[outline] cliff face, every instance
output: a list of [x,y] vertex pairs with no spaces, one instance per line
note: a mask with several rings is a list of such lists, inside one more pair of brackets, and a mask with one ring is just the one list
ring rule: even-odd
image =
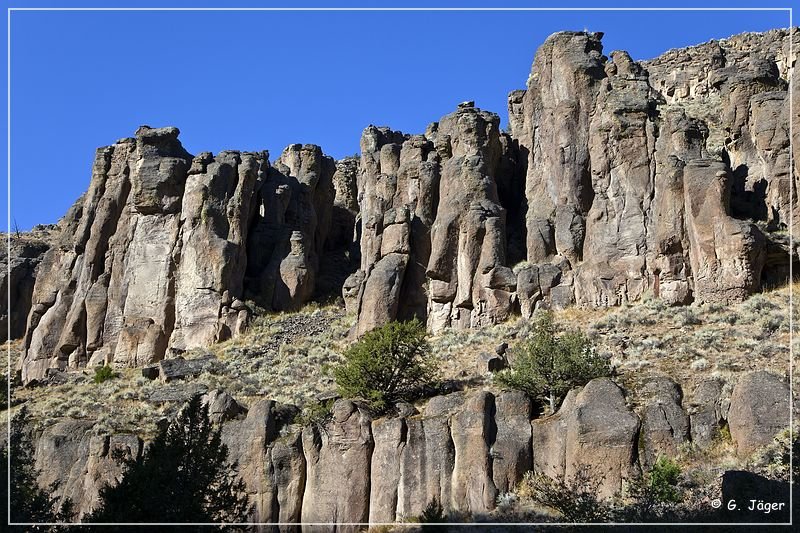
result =
[[187,154],[179,143],[177,128],[141,128],[135,137],[98,150],[88,192],[63,219],[60,242],[44,255],[31,300],[22,370],[24,382],[41,378],[48,367],[73,368],[104,363],[135,367],[233,336],[247,325],[253,303],[271,310],[294,310],[316,295],[341,291],[347,310],[357,313],[356,335],[393,319],[422,318],[431,330],[476,327],[500,322],[516,311],[527,317],[540,307],[620,305],[650,294],[673,305],[700,301],[728,304],[787,277],[788,221],[798,202],[789,185],[799,174],[789,167],[789,118],[800,129],[800,116],[789,117],[787,81],[794,58],[788,57],[788,38],[798,39],[798,31],[774,30],[672,51],[646,63],[635,63],[625,51],[603,55],[600,33],[561,32],[549,37],[536,54],[526,89],[509,94],[510,134],[499,132],[499,117],[467,102],[417,136],[369,125],[362,134],[360,159],[336,163],[315,146],[290,145],[272,165],[266,153]]
[[316,146],[291,145],[271,167],[266,153],[222,152],[215,157],[205,152],[193,158],[180,146],[177,128],[140,128],[135,137],[98,150],[89,190],[60,223],[62,230],[57,244],[44,255],[33,294],[26,337],[22,376],[25,382],[42,377],[47,368],[69,369],[95,365],[142,366],[185,351],[229,338],[246,327],[250,312],[244,302],[245,296],[273,310],[294,309],[310,297],[331,213],[333,162]]
[[[538,51],[526,91],[512,93],[509,100],[512,133],[527,153],[527,257],[533,273],[519,276],[535,280],[543,265],[558,265],[560,279],[538,286],[544,300],[553,305],[614,305],[640,298],[647,291],[672,303],[737,301],[759,288],[766,255],[766,238],[753,221],[763,220],[775,228],[786,228],[792,203],[786,182],[788,172],[788,116],[779,110],[787,104],[786,79],[780,77],[779,52],[789,45],[786,31],[760,35],[761,47],[741,38],[669,54],[644,65],[635,62],[624,52],[612,52],[610,60],[602,57],[599,34],[563,33],[552,36]],[[710,127],[715,140],[719,129],[727,135],[724,146],[715,146],[715,155],[706,150]],[[749,211],[731,208],[749,202]],[[711,127],[705,120],[718,117]]]
[[[529,396],[516,390],[497,394],[484,390],[458,392],[431,398],[419,412],[410,404],[398,404],[396,417],[375,419],[348,399],[335,402],[328,422],[303,428],[290,423],[296,409],[263,399],[243,409],[229,395],[215,391],[205,396],[215,421],[222,423],[222,436],[244,482],[253,508],[253,522],[281,523],[285,526],[262,526],[262,531],[299,530],[288,523],[340,523],[328,528],[318,525],[303,525],[303,531],[359,531],[352,523],[386,523],[418,517],[434,498],[445,510],[475,517],[486,516],[496,508],[498,494],[514,491],[528,470],[568,480],[586,472],[597,480],[600,497],[613,495],[661,456],[671,456],[690,443],[702,450],[712,446],[720,427],[727,421],[738,454],[742,457],[771,442],[775,434],[785,428],[790,402],[788,383],[768,371],[743,374],[729,397],[722,395],[722,382],[710,378],[685,393],[679,385],[665,376],[650,379],[633,398],[639,409],[632,410],[622,389],[608,378],[597,379],[569,393],[555,415],[538,419]],[[146,444],[132,434],[98,435],[89,421],[64,419],[37,436],[36,457],[43,487],[59,481],[56,497],[73,499],[79,517],[91,511],[98,503],[98,491],[105,484],[116,484],[122,473],[116,454],[128,457],[142,453]]]

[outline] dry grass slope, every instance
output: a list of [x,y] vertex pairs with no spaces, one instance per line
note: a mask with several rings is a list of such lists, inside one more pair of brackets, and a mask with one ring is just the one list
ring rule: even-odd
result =
[[[245,405],[264,397],[302,407],[313,403],[317,394],[335,389],[331,370],[350,341],[347,334],[355,319],[336,307],[312,305],[297,313],[269,314],[256,318],[246,334],[203,351],[191,352],[189,358],[212,352],[219,360],[190,384],[164,384],[142,378],[139,369],[120,369],[118,377],[100,384],[92,382],[93,371],[88,369],[61,385],[14,390],[15,402],[25,402],[40,425],[51,425],[64,416],[97,420],[96,431],[137,431],[145,436],[153,434],[159,420],[174,413],[177,401],[162,401],[165,394],[173,392],[179,396],[201,388],[226,390]],[[766,368],[782,374],[789,370],[789,287],[785,287],[753,296],[745,302],[732,306],[693,305],[671,309],[655,299],[614,309],[593,310],[572,308],[555,313],[557,321],[565,327],[586,330],[601,352],[606,353],[616,368],[618,381],[633,392],[642,381],[655,374],[667,374],[683,385],[687,394],[696,380],[717,375],[732,384],[739,372]],[[431,353],[440,363],[440,378],[493,388],[490,374],[481,373],[477,364],[481,352],[493,352],[498,343],[507,342],[512,346],[530,331],[530,322],[517,318],[500,325],[465,331],[450,330],[431,338]],[[19,362],[20,342],[8,343],[14,366]],[[635,392],[630,399],[636,408]]]

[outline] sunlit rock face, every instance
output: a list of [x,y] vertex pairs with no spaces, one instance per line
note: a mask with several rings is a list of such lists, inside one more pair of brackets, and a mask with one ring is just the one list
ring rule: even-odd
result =
[[140,366],[235,336],[246,327],[254,305],[269,310],[295,310],[314,298],[341,294],[346,309],[357,317],[352,333],[357,336],[392,320],[421,319],[431,331],[493,325],[516,313],[528,317],[539,308],[615,306],[650,296],[675,304],[698,302],[733,303],[762,288],[788,279],[789,218],[800,219],[789,154],[789,119],[800,125],[798,114],[788,116],[789,38],[798,40],[798,31],[776,30],[760,34],[745,34],[667,53],[642,63],[620,50],[604,55],[601,33],[562,32],[551,35],[536,53],[526,88],[509,93],[509,132],[500,132],[500,117],[466,102],[416,136],[370,125],[362,133],[360,158],[331,159],[316,145],[291,144],[271,164],[267,154],[230,151],[192,156],[180,146],[177,128],[140,128],[134,137],[97,150],[89,189],[59,224],[57,243],[25,265],[37,263],[35,287],[22,295],[14,320],[27,314],[23,381],[42,378],[48,368],[79,368],[90,365]]
[[42,378],[47,368],[72,369],[89,365],[142,366],[185,351],[225,340],[245,329],[250,313],[246,298],[274,310],[296,309],[311,297],[335,197],[331,180],[336,165],[314,145],[290,145],[272,166],[267,154],[230,151],[193,157],[179,144],[177,128],[141,128],[131,137],[97,151],[89,189],[62,220],[59,241],[44,255],[31,301],[22,367],[23,381]]

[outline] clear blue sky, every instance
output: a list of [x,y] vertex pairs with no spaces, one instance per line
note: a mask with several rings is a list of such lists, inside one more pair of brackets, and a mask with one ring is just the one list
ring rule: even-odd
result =
[[[23,231],[38,223],[55,223],[88,185],[95,148],[131,135],[140,124],[179,126],[183,145],[192,153],[227,149],[268,150],[274,159],[288,143],[316,143],[336,159],[357,152],[361,130],[369,124],[387,125],[410,133],[423,132],[426,125],[453,110],[459,101],[474,100],[479,107],[498,113],[505,125],[507,92],[524,87],[536,49],[550,33],[561,30],[604,31],[604,50],[626,49],[636,59],[647,59],[668,50],[738,33],[788,26],[787,12],[169,12],[16,12],[11,13],[12,219]],[[199,1],[161,3],[177,7],[215,5]],[[487,6],[492,3],[465,0],[457,4],[440,2],[436,5]],[[533,2],[504,2],[504,6],[547,5]],[[81,6],[110,6],[115,4],[86,0]],[[6,190],[2,187],[3,222],[6,226]],[[732,1],[704,5],[765,5]],[[36,6],[35,2],[11,2],[12,7]],[[115,5],[148,6],[134,0]],[[242,1],[231,4],[248,7],[257,3]],[[606,5],[623,6],[636,4],[616,1]],[[411,5],[398,2],[359,5]],[[6,168],[6,150],[2,150],[2,169]],[[583,2],[572,6],[604,4]],[[343,0],[338,6],[356,5]]]

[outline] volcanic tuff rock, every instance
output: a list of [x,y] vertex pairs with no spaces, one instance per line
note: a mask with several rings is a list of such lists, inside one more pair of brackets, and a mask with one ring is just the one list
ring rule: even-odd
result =
[[789,167],[788,120],[800,125],[800,110],[788,117],[789,38],[798,40],[798,30],[774,30],[672,51],[642,64],[620,50],[603,56],[601,33],[561,32],[550,36],[536,53],[526,89],[511,92],[508,101],[510,134],[499,132],[499,117],[467,102],[417,136],[369,125],[362,134],[360,158],[335,162],[314,145],[290,145],[271,166],[265,153],[187,154],[178,141],[176,128],[141,128],[135,137],[97,151],[89,192],[64,217],[60,241],[44,256],[31,300],[22,373],[26,382],[43,376],[47,368],[77,368],[88,364],[143,365],[238,334],[250,319],[248,300],[273,311],[296,309],[311,298],[341,291],[347,310],[357,314],[356,336],[391,320],[423,319],[432,331],[491,325],[518,311],[527,318],[539,307],[620,305],[650,295],[672,304],[739,301],[762,286],[787,280],[787,254],[797,255],[784,232],[798,203],[788,184],[799,175]]
[[26,352],[22,367],[23,381],[42,377],[47,368],[77,368],[91,364],[138,367],[156,362],[167,356],[229,338],[244,329],[251,313],[243,298],[250,297],[270,309],[294,309],[310,297],[329,221],[333,194],[333,162],[314,145],[290,145],[271,168],[266,153],[221,152],[215,157],[205,152],[193,158],[180,145],[177,128],[139,128],[136,137],[97,150],[89,191],[61,221],[62,231],[57,244],[45,255],[34,291],[25,342]]
[[49,241],[53,238],[47,231],[42,234],[35,233],[22,236],[12,235],[8,251],[4,246],[0,252],[0,261],[3,265],[7,265],[0,274],[0,293],[8,295],[8,299],[3,298],[0,304],[0,338],[4,340],[21,338],[25,333],[27,315],[31,307],[31,300],[35,282],[37,270],[45,253],[50,247]]
[[126,459],[139,457],[143,450],[143,442],[135,435],[128,434],[106,435],[92,435],[92,422],[69,419],[65,419],[46,429],[38,438],[34,458],[40,470],[39,482],[42,487],[49,487],[57,482],[58,488],[56,495],[59,506],[68,498],[76,505],[77,518],[89,513],[100,502],[99,491],[106,484],[115,484],[121,480],[123,473],[123,466],[118,457]]
[[[519,271],[518,278],[525,279],[526,291],[519,299],[542,298],[559,307],[567,304],[612,305],[640,298],[646,290],[675,304],[694,300],[725,303],[739,300],[760,286],[766,246],[764,234],[751,222],[734,218],[743,214],[731,208],[731,198],[752,193],[746,187],[740,192],[735,185],[749,169],[733,161],[726,151],[712,159],[705,148],[709,125],[702,120],[722,110],[722,127],[739,131],[750,118],[760,121],[762,158],[775,163],[758,167],[763,185],[782,190],[788,159],[778,172],[777,153],[785,143],[775,129],[788,121],[770,102],[786,97],[785,77],[781,79],[772,48],[747,50],[750,55],[763,55],[744,65],[731,64],[726,72],[730,82],[709,86],[706,100],[685,95],[692,105],[666,104],[665,96],[657,90],[670,86],[661,79],[665,72],[682,73],[683,61],[669,53],[645,66],[655,65],[655,84],[644,65],[632,61],[625,52],[612,52],[610,61],[601,54],[600,34],[561,32],[550,37],[538,51],[526,91],[514,91],[509,98],[509,113],[513,136],[527,153],[527,252],[533,275]],[[776,215],[785,228],[791,201],[787,194],[775,193]],[[561,277],[548,276],[547,284],[535,283],[543,266],[558,265]],[[716,50],[738,59],[744,52],[736,41]],[[733,93],[745,112],[725,111]],[[770,37],[788,45],[788,32],[773,32]],[[767,97],[762,86],[778,92]],[[728,87],[739,82],[741,92]],[[532,307],[529,302],[521,307],[527,311]],[[749,105],[757,110],[748,116]]]
[[334,161],[324,155],[318,146],[294,144],[288,147],[275,162],[259,192],[259,213],[248,244],[247,295],[268,309],[295,310],[308,301],[313,293],[321,254],[329,230],[334,193],[332,178],[335,171]]
[[759,371],[744,374],[733,389],[728,417],[731,437],[740,456],[747,456],[760,447],[770,443],[777,432],[789,426],[791,399],[789,386],[780,376],[766,371]]
[[359,313],[358,334],[390,320],[427,317],[429,328],[436,331],[448,326],[467,327],[494,323],[505,319],[513,309],[516,280],[506,262],[506,210],[500,205],[497,182],[503,159],[508,157],[508,143],[501,142],[498,116],[464,103],[453,113],[430,125],[425,135],[409,136],[383,128],[368,127],[363,134],[359,196],[362,220],[361,237],[361,268],[345,283],[346,296]]
[[[629,406],[623,390],[608,378],[597,379],[569,392],[556,414],[539,419],[530,399],[521,391],[494,393],[483,390],[461,391],[431,398],[425,406],[398,405],[396,417],[375,419],[350,400],[336,400],[329,420],[303,428],[294,424],[298,409],[262,398],[245,407],[221,390],[208,391],[204,399],[222,429],[222,436],[254,507],[252,520],[262,522],[393,522],[419,516],[434,497],[446,511],[481,516],[494,510],[498,494],[513,490],[528,470],[567,480],[584,472],[600,482],[601,496],[609,496],[623,488],[623,480],[638,476],[660,455],[674,456],[680,444],[690,442],[702,449],[712,444],[705,434],[698,439],[688,433],[687,414],[681,405],[680,385],[665,377],[658,377],[631,395],[634,402],[644,406],[643,422]],[[98,435],[92,421],[64,419],[37,435],[35,456],[44,487],[58,480],[57,498],[71,497],[82,516],[96,505],[101,485],[116,482],[122,473],[112,454],[116,449],[131,457],[143,452],[144,443],[133,434]],[[788,424],[788,389],[776,375],[758,372],[743,376],[735,388],[730,412],[726,416],[733,438],[743,455],[768,442]],[[702,403],[715,395],[696,392],[693,403]],[[264,526],[262,531],[277,531],[278,527]],[[279,530],[298,530],[287,525]]]
[[570,391],[556,414],[549,418],[533,421],[534,471],[556,478],[571,479],[584,475],[601,480],[598,490],[601,495],[607,497],[621,490],[623,481],[636,475],[638,467],[636,463],[636,438],[640,424],[639,418],[627,407],[622,390],[607,377],[591,381],[581,390]]
[[674,457],[678,455],[681,445],[690,441],[690,419],[682,407],[683,394],[680,386],[670,378],[658,376],[645,384],[643,394],[647,399],[643,414],[640,435],[641,449],[643,453],[639,458],[644,469],[650,469],[655,464],[659,457]]

